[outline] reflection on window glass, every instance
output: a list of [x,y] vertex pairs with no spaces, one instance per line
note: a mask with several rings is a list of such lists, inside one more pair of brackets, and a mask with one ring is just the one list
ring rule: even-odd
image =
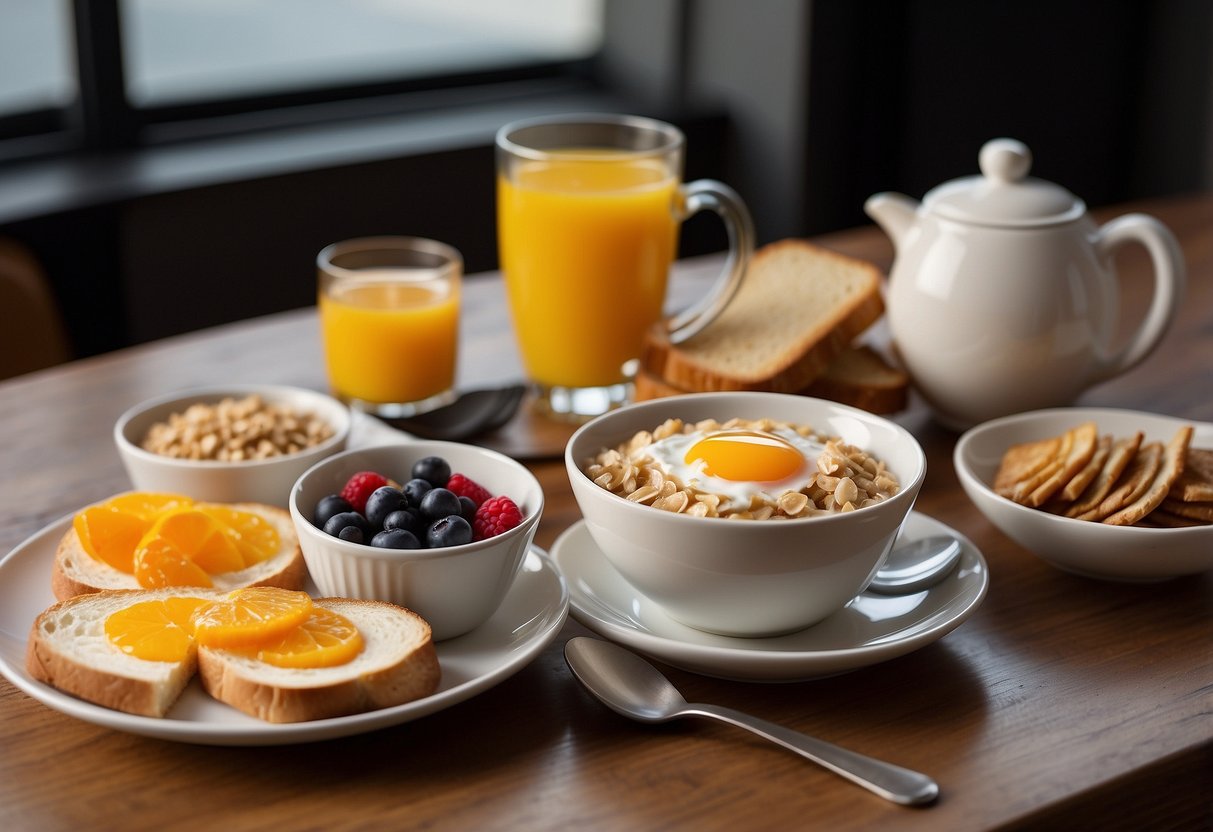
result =
[[64,107],[71,103],[76,94],[70,11],[67,0],[0,0],[0,117],[17,113]]
[[145,106],[468,71],[480,71],[533,62],[576,59],[594,53],[601,39],[601,0],[300,0],[122,0],[128,93],[134,105]]

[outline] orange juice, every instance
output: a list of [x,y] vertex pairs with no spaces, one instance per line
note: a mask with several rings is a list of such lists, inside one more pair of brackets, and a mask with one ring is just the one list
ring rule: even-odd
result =
[[606,151],[550,153],[547,159],[522,161],[498,179],[498,226],[501,260],[522,357],[530,378],[544,386],[577,388],[616,385],[624,380],[623,364],[640,356],[644,330],[661,318],[668,274],[677,247],[676,173],[662,160]]
[[407,403],[421,401],[453,389],[454,384],[458,320],[458,291],[456,283],[391,281],[364,274],[355,279],[334,280],[320,295],[319,308],[329,381],[339,397],[373,403]]

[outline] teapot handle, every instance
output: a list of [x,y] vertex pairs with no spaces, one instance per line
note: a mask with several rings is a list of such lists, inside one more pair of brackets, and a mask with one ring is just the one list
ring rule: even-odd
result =
[[1099,228],[1095,243],[1096,251],[1109,264],[1115,249],[1130,242],[1139,242],[1146,248],[1153,263],[1154,291],[1151,303],[1144,319],[1128,342],[1117,354],[1110,357],[1097,371],[1095,381],[1102,381],[1126,371],[1145,359],[1158,344],[1173,321],[1186,283],[1186,271],[1183,256],[1175,237],[1161,222],[1146,214],[1128,214],[1110,221]]

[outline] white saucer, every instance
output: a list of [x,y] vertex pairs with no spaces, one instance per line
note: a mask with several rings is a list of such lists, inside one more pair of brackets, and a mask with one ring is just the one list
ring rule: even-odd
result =
[[315,741],[358,734],[414,720],[462,702],[490,688],[522,669],[552,641],[565,621],[569,607],[568,587],[547,554],[533,546],[505,600],[489,621],[467,635],[435,644],[443,674],[437,693],[423,699],[393,707],[345,717],[290,724],[272,724],[257,720],[208,697],[195,679],[164,719],[136,716],[104,708],[60,692],[31,678],[25,669],[24,658],[29,630],[35,617],[54,602],[49,583],[56,545],[72,522],[69,516],[35,534],[0,560],[0,672],[19,689],[55,710],[97,725],[156,738],[211,745],[274,745]]
[[965,536],[929,517],[912,511],[905,524],[898,542],[907,542],[933,535],[952,534],[963,543],[963,556],[957,569],[941,583],[917,594],[893,597],[862,593],[845,608],[819,624],[796,633],[772,638],[738,638],[705,633],[672,620],[662,609],[623,579],[594,543],[583,521],[576,522],[555,541],[551,555],[568,583],[573,617],[594,632],[673,666],[708,676],[747,681],[800,681],[834,675],[898,657],[936,641],[965,621],[985,597],[989,580],[988,568],[979,550]]

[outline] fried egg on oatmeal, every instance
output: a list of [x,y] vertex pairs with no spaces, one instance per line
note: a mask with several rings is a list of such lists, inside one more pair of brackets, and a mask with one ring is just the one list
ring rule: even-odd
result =
[[816,460],[824,449],[822,442],[802,436],[789,428],[778,428],[769,432],[746,429],[704,430],[675,434],[653,442],[643,450],[663,472],[698,490],[721,495],[733,505],[747,505],[755,495],[764,495],[773,500],[786,491],[798,491],[812,482],[818,471]]

